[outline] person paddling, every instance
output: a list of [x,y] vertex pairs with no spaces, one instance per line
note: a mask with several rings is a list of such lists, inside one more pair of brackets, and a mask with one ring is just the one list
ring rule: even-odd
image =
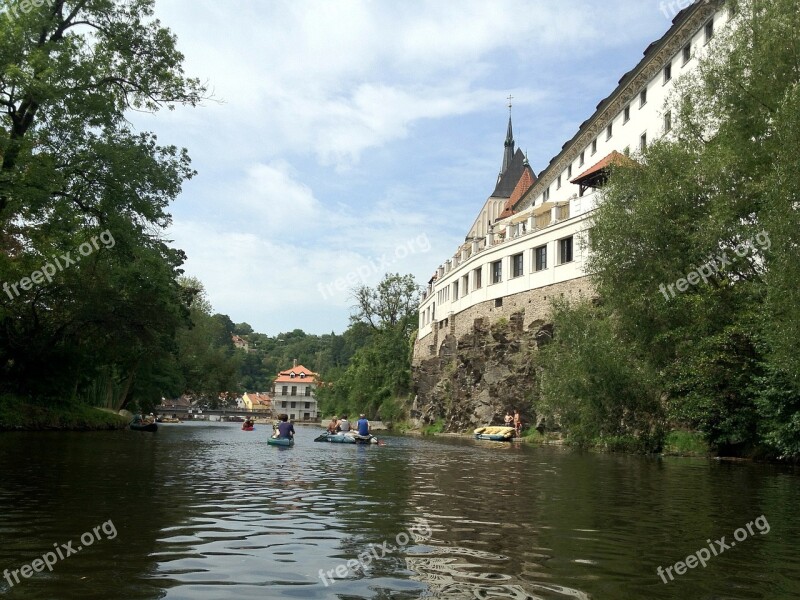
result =
[[293,439],[295,432],[292,422],[288,422],[288,414],[281,414],[276,433],[273,437],[287,439]]

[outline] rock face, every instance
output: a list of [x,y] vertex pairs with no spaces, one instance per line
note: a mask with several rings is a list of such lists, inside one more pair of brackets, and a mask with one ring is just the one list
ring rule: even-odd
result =
[[541,321],[533,321],[525,331],[523,313],[515,313],[507,320],[502,318],[491,324],[486,317],[475,319],[471,332],[458,339],[452,334],[446,336],[441,345],[437,356],[421,361],[412,368],[416,397],[412,412],[420,424],[432,423],[443,418],[446,431],[469,431],[478,426],[502,424],[506,411],[518,408],[525,424],[536,424],[535,416],[531,411],[531,402],[536,392],[535,355],[539,347],[552,337],[552,326]]

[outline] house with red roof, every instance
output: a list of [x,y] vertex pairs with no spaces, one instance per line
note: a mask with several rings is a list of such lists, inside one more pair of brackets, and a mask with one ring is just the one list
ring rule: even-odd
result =
[[319,383],[318,374],[295,362],[292,368],[281,372],[274,380],[272,389],[273,399],[273,409],[276,414],[284,413],[288,415],[290,420],[313,421],[318,420],[318,406],[315,391]]

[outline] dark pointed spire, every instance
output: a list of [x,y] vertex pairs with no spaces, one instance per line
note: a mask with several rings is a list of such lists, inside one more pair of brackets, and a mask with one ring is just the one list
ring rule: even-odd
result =
[[504,155],[502,167],[500,174],[502,176],[507,170],[513,158],[515,151],[515,145],[513,137],[511,114],[511,108],[512,106],[511,101],[512,97],[510,94],[508,98],[509,118],[506,139],[504,143]]

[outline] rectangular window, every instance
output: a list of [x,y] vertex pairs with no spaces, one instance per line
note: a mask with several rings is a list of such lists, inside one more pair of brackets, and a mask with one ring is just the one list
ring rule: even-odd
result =
[[307,386],[305,390],[305,396],[311,396],[311,391],[312,391],[310,386]]
[[498,260],[491,263],[491,267],[490,271],[491,275],[491,283],[494,284],[498,283],[502,281],[502,260]]
[[311,405],[310,407],[310,402],[305,402],[305,404],[304,408],[306,409],[310,409]]
[[459,296],[459,285],[458,281],[457,281],[452,284],[453,292],[453,301],[457,300]]
[[296,396],[297,394],[297,386],[292,386],[291,389],[291,396]]
[[585,151],[583,151],[580,153],[579,162],[579,167],[583,166],[585,162]]
[[468,294],[469,288],[469,275],[467,274],[462,277],[462,283],[461,287],[463,291],[463,295],[465,296]]
[[477,290],[482,287],[482,266],[473,271],[473,281],[474,289]]
[[591,154],[594,155],[597,151],[597,140],[596,138],[592,141],[591,148]]
[[523,255],[524,254],[520,253],[512,256],[512,269],[513,277],[521,277],[524,273],[524,266]]
[[663,74],[663,79],[665,85],[668,82],[672,79],[672,66],[671,62],[664,67]]
[[672,115],[671,111],[668,111],[664,116],[664,134],[669,133],[672,129]]
[[623,113],[623,123],[627,123],[630,119],[630,105],[627,105],[624,110]]
[[558,244],[559,250],[559,264],[563,264],[567,263],[572,262],[573,258],[573,238],[572,236],[559,240]]
[[691,57],[691,43],[687,43],[682,49],[682,53],[683,65],[685,65],[690,61]]
[[707,22],[704,28],[705,39],[705,43],[707,43],[713,38],[714,34],[714,24],[713,18]]
[[572,178],[572,164],[570,164],[567,168],[567,178],[568,180]]
[[535,261],[535,271],[541,271],[547,269],[547,245],[541,246],[534,249]]
[[612,138],[613,134],[613,124],[609,124],[607,127],[606,132],[606,140],[610,140]]
[[496,299],[495,300],[495,307],[498,308],[502,307],[503,305],[503,298],[498,298]]
[[560,189],[562,186],[562,175],[559,175],[557,179],[557,189]]
[[282,386],[282,395],[284,396],[288,394],[288,386],[284,386],[286,385]]
[[547,202],[549,200],[550,196],[550,188],[548,187],[543,193],[543,202]]
[[646,105],[647,101],[647,87],[640,92],[639,98],[640,108]]
[[290,404],[290,408],[296,408],[296,404],[298,403],[295,402],[291,402]]
[[281,406],[283,408],[287,408],[287,403],[286,401],[282,401]]
[[640,137],[640,146],[639,150],[643,153],[647,150],[647,134],[645,131]]

